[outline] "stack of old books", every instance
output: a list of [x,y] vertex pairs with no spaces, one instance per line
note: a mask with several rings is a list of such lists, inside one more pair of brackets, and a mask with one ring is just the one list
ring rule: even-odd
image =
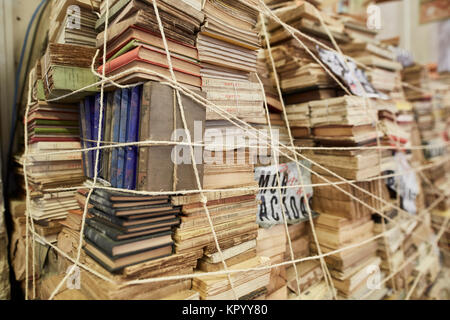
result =
[[[171,236],[173,227],[179,223],[178,217],[179,209],[172,205],[168,196],[145,196],[95,189],[89,200],[90,208],[89,213],[92,217],[86,220],[84,232],[86,243],[84,248],[87,254],[94,259],[110,272],[116,272],[127,266],[139,263],[148,260],[155,259],[171,255],[173,250],[173,242]],[[87,190],[81,188],[78,193],[86,195]]]
[[[29,156],[26,160],[23,156],[15,158],[20,166],[17,171],[23,176],[22,164],[27,161],[27,174],[31,195],[33,200],[30,208],[33,218],[37,220],[64,218],[67,214],[67,210],[73,209],[76,205],[73,191],[47,192],[45,189],[67,187],[78,185],[84,180],[81,162],[81,157],[79,137],[79,113],[76,105],[50,104],[43,101],[38,101],[30,107],[27,124]],[[48,154],[56,151],[66,151],[59,154]]]
[[[435,144],[437,145],[442,144],[439,133],[435,129],[435,118],[433,104],[433,102],[430,98],[425,100],[417,100],[412,103],[416,121],[419,129],[422,142],[423,145],[431,145]],[[440,155],[440,148],[432,149],[425,149],[424,152],[425,157],[429,159]]]
[[[152,145],[151,141],[169,141],[180,138],[183,142],[187,142],[187,138],[177,101],[174,97],[174,91],[170,86],[150,81],[144,84],[129,88],[119,89],[105,93],[103,105],[103,119],[101,135],[102,145],[111,145],[110,148],[100,149],[98,157],[98,175],[114,187],[133,190],[152,191],[168,191],[197,189],[195,177],[188,145],[178,147],[171,145]],[[100,107],[100,94],[86,98],[80,103],[81,119],[81,134],[84,148],[96,147],[98,138]],[[201,143],[203,139],[205,116],[204,108],[183,94],[181,95],[186,121],[194,143]],[[94,150],[83,154],[85,175],[90,178],[94,178],[94,172],[96,155]],[[114,147],[114,143],[130,143],[139,141],[143,142],[148,141],[148,145]],[[203,166],[197,158],[199,176],[203,178]],[[196,154],[202,154],[203,147],[195,146]],[[181,136],[176,137],[172,134],[181,132]],[[183,154],[185,158],[178,158],[178,154]],[[174,169],[178,173],[174,177]]]
[[95,29],[95,25],[97,18],[96,11],[98,11],[101,0],[58,0],[52,2],[50,17],[52,22],[49,26],[49,42],[54,43],[69,44],[73,44],[91,47],[95,47],[97,33]]
[[[255,198],[254,191],[230,191],[218,192],[206,193],[208,201],[207,205],[222,254],[228,269],[243,269],[269,265],[269,259],[260,257],[256,252],[256,238],[259,230],[256,222],[257,203]],[[202,249],[204,253],[197,266],[199,272],[206,272],[223,270],[222,257],[216,247],[211,229],[205,211],[198,195],[182,196],[172,198],[175,205],[182,205],[182,212],[180,228],[175,231],[175,248],[177,253],[189,252],[193,250]],[[254,272],[234,273],[232,277],[234,286],[239,297],[256,298],[266,293],[265,288],[269,282],[270,269]],[[193,289],[199,291],[201,299],[233,299],[234,295],[228,282],[228,278],[224,275],[220,276],[195,277],[193,281]]]
[[[407,289],[406,284],[408,280],[410,268],[400,269],[400,267],[405,261],[403,246],[404,241],[406,237],[406,233],[410,232],[418,223],[414,220],[410,220],[406,219],[397,213],[397,210],[389,209],[383,213],[391,219],[389,220],[377,214],[373,214],[372,218],[374,222],[374,232],[378,234],[386,232],[385,237],[378,239],[378,245],[377,254],[381,259],[380,269],[387,275],[391,274],[395,270],[401,270],[392,279],[391,281],[386,282],[386,287],[392,290],[398,294],[405,291]],[[384,219],[384,228],[383,223],[382,219]]]
[[[273,265],[285,261],[286,245],[287,238],[284,224],[280,224],[267,229],[263,228],[258,228],[257,249],[258,255],[270,258],[270,263]],[[286,300],[288,292],[286,282],[286,266],[271,268],[270,281],[267,289],[266,300]],[[287,252],[291,252],[288,249]]]
[[[71,44],[89,47],[96,47],[96,39],[97,33],[95,29],[95,24],[97,20],[96,14],[90,9],[80,7],[79,12],[72,12],[68,11],[56,36],[55,41],[56,43],[65,44]],[[79,13],[79,20],[73,21],[73,17],[74,13],[78,15]]]
[[[187,253],[167,255],[161,258],[149,260],[126,267],[111,273],[106,269],[82,249],[80,258],[80,262],[86,265],[100,274],[114,281],[110,282],[100,278],[92,273],[81,270],[81,290],[70,290],[73,291],[79,291],[80,294],[88,299],[113,300],[121,299],[125,300],[164,299],[198,299],[198,293],[191,290],[192,281],[190,278],[175,280],[171,280],[133,284],[125,283],[132,280],[154,278],[187,274],[192,274],[198,259],[202,254],[201,250],[193,251]],[[71,225],[66,224],[58,237],[58,248],[71,257],[75,258],[78,250],[80,226],[71,224]],[[59,268],[60,274],[64,274],[68,268],[72,265],[71,261],[64,259],[59,259]],[[51,280],[49,292],[53,291],[59,282]],[[86,244],[86,248],[89,248],[88,238]],[[87,227],[90,220],[88,218],[86,227]]]
[[[131,1],[118,1],[110,4],[107,33],[104,29],[106,17],[106,10],[96,24],[97,31],[103,30],[97,37],[97,47],[102,48],[106,37],[107,47],[106,52],[107,64],[99,68],[100,73],[105,72],[106,76],[111,77],[119,83],[134,83],[141,80],[162,80],[160,76],[171,77],[166,53],[152,2],[137,0]],[[158,1],[158,9],[164,30],[175,76],[177,81],[191,89],[199,90],[201,85],[200,68],[198,61],[198,54],[195,44],[196,36],[204,17],[202,13],[184,2],[169,0]]]
[[[337,147],[366,146],[376,143],[376,139],[381,133],[377,131],[374,125],[377,118],[377,111],[373,103],[365,102],[363,98],[347,96],[342,97],[310,102],[312,133],[317,144],[326,147]],[[357,180],[369,178],[379,174],[379,159],[376,151],[368,150],[328,150],[322,149],[314,151],[313,160],[330,170],[336,174],[347,179],[355,179]],[[326,171],[318,166],[314,166],[313,170],[319,173],[329,175]]]
[[[257,61],[257,73],[259,78],[263,84],[265,94],[267,103],[271,111],[282,111],[282,107],[277,90],[273,81],[270,76],[270,70],[272,70],[272,65],[267,61],[266,57],[267,55],[264,49],[261,48],[258,52]],[[262,44],[264,45],[264,41]]]
[[[295,269],[293,265],[286,265],[286,280],[289,291],[288,295],[289,299],[311,299],[308,295],[309,290],[314,290],[324,285],[323,273],[318,259],[316,260],[310,260],[296,263],[296,266],[298,278],[296,278]],[[310,238],[309,234],[310,226],[307,222],[296,224],[288,226],[291,242],[291,246],[286,242],[285,261],[291,260],[290,248],[292,245],[292,250],[294,255],[294,259],[298,259],[307,257],[311,255],[310,248]],[[328,299],[328,293],[325,292],[325,296],[321,297],[324,299]],[[298,290],[300,286],[300,293]]]
[[[90,69],[95,53],[95,49],[71,44],[62,44],[50,43],[47,48],[45,54],[41,59],[41,75],[43,80],[46,99],[54,99],[80,89],[84,88],[97,82],[97,77],[92,73]],[[77,102],[85,96],[97,91],[96,86],[92,86],[58,101],[61,102]]]
[[404,89],[406,98],[411,101],[420,99],[429,98],[431,93],[429,86],[429,77],[428,72],[425,66],[416,63],[414,65],[407,67],[402,70],[402,81],[407,83],[407,85]]
[[[338,296],[347,299],[356,299],[360,298],[369,290],[366,285],[369,274],[366,269],[369,265],[379,265],[380,261],[376,256],[377,242],[370,242],[354,248],[329,255],[324,258],[330,271],[334,285],[338,292]],[[321,250],[325,253],[367,240],[373,236],[373,222],[370,218],[370,214],[356,219],[347,219],[333,214],[321,213],[316,222],[316,232]],[[312,250],[317,253],[317,248],[315,243],[311,243]]]
[[[252,125],[263,125],[267,123],[263,103],[264,99],[261,86],[250,74],[257,72],[257,58],[260,42],[255,26],[258,16],[255,10],[239,1],[233,0],[221,0],[219,1],[206,1],[204,6],[205,22],[200,31],[197,38],[197,46],[201,65],[202,85],[202,91],[206,93],[206,98],[226,112],[225,117],[233,116],[243,120]],[[223,116],[208,107],[206,117],[208,130],[221,130],[225,135],[225,131],[234,131],[237,135],[242,134],[242,130],[238,129],[232,124],[224,120]],[[234,134],[229,132],[228,136]]]

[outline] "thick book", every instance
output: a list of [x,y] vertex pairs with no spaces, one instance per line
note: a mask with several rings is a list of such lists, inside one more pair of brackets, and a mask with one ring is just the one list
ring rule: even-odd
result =
[[[116,76],[131,70],[131,74],[134,74],[136,80],[140,79],[143,80],[148,79],[153,80],[158,79],[158,74],[171,78],[171,76],[166,55],[163,63],[161,59],[159,63],[149,59],[150,57],[142,52],[148,52],[141,46],[140,46],[124,54],[109,62],[112,67],[109,67],[106,74],[111,77],[116,77],[116,81],[126,76],[118,78]],[[201,77],[199,73],[194,73],[199,67],[193,64],[195,70],[191,70],[191,71],[179,68],[177,61],[180,62],[181,60],[172,59],[175,77],[178,82],[199,88],[201,87]]]
[[112,207],[110,203],[104,199],[100,197],[94,196],[96,195],[91,195],[90,202],[97,208],[111,215],[116,216],[127,216],[140,214],[157,213],[163,213],[169,211],[171,211],[175,208],[170,204],[157,204],[141,206],[127,207],[122,207],[116,208]]
[[[111,71],[113,71],[130,61],[137,59],[163,66],[168,68],[168,59],[165,50],[150,45],[139,43],[133,40],[112,57],[112,60],[108,61],[105,66],[101,66],[98,68],[98,72],[102,74],[103,67],[105,67],[105,73],[107,74]],[[171,60],[174,71],[189,73],[198,76],[200,73],[200,64],[185,57],[175,54],[171,54]]]
[[120,270],[125,267],[146,261],[171,255],[173,251],[173,245],[171,244],[154,249],[146,251],[128,255],[117,257],[114,259],[111,258],[106,254],[100,250],[93,244],[88,240],[86,240],[86,244],[84,248],[87,254],[100,264],[107,270],[110,272],[115,272]]
[[[111,135],[112,123],[112,117],[114,97],[114,92],[108,92],[106,99],[106,107],[104,115],[104,131],[103,129],[105,145],[108,145],[111,141],[112,133]],[[110,168],[111,170],[110,161],[111,153],[112,149],[108,148],[104,148],[106,149],[102,149],[102,176],[106,181],[110,181]]]
[[[134,142],[138,141],[139,116],[140,102],[140,86],[136,86],[131,89],[131,99],[128,118],[127,125],[127,142]],[[125,149],[126,153],[125,166],[124,185],[123,188],[133,190],[136,188],[136,178],[137,146],[127,146]]]
[[[190,159],[189,146],[171,146],[156,145],[152,146],[139,146],[138,178],[137,189],[148,191],[173,191],[198,189],[194,172],[191,161],[178,163],[176,167],[177,182],[174,184],[175,155],[186,152]],[[170,86],[155,82],[148,82],[143,85],[139,134],[139,141],[172,141],[174,129],[185,134],[184,141],[187,139],[176,94]],[[193,100],[180,93],[186,121],[193,143],[202,143],[204,134],[206,113],[205,108]],[[200,181],[203,181],[203,168],[202,161],[203,148],[195,145],[194,150]]]
[[125,227],[137,226],[147,224],[160,222],[176,218],[176,212],[154,213],[144,215],[147,217],[139,216],[139,219],[135,219],[133,220],[116,217],[100,210],[94,207],[93,207],[88,210],[91,215],[107,221],[113,224],[118,226]]
[[128,202],[151,201],[160,201],[164,199],[165,203],[169,202],[169,196],[164,195],[156,196],[148,196],[144,195],[132,194],[126,192],[106,190],[102,189],[94,189],[94,193],[112,202]]
[[[84,102],[85,127],[86,132],[85,137],[88,141],[87,140],[86,144],[88,148],[91,148],[95,145],[90,141],[93,137],[92,132],[92,127],[91,115],[93,111],[92,110],[92,99],[89,97],[87,97]],[[88,151],[87,154],[87,158],[89,171],[87,176],[92,179],[94,175],[93,158],[93,151]]]
[[[125,143],[127,138],[127,123],[129,114],[130,102],[130,89],[126,88],[122,89],[122,93],[120,109],[120,116],[119,143]],[[124,188],[125,160],[125,147],[118,147],[117,172],[117,181],[116,188]]]
[[109,223],[105,220],[98,218],[90,218],[85,221],[89,226],[95,229],[99,232],[103,233],[110,238],[117,241],[120,240],[129,239],[138,237],[143,236],[159,234],[166,232],[170,232],[172,227],[177,225],[180,221],[178,219],[174,219],[166,220],[160,222],[140,225],[135,226],[127,228],[122,227]]
[[86,224],[84,232],[85,236],[89,240],[110,257],[115,257],[133,253],[137,253],[146,250],[161,247],[172,243],[171,233],[169,232],[153,235],[149,235],[132,239],[128,239],[116,241],[110,238],[105,234],[87,225]]
[[[108,51],[107,56],[108,60],[118,53],[121,50],[132,41],[135,41],[137,43],[150,44],[164,50],[164,45],[161,36],[147,30],[142,29],[136,26],[131,26],[122,33],[108,45]],[[196,47],[187,44],[182,42],[166,38],[169,50],[171,54],[177,54],[184,57],[198,61],[198,55]]]
[[[111,140],[113,142],[119,142],[120,122],[120,109],[122,92],[119,88],[118,90],[114,91],[112,116]],[[117,183],[118,165],[117,167],[118,159],[118,148],[114,146],[111,150],[110,169],[110,182],[113,187],[117,187]]]

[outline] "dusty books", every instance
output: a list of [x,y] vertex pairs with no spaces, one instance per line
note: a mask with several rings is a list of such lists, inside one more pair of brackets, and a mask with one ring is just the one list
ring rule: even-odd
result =
[[[233,291],[226,275],[209,276],[197,277],[193,279],[193,289],[199,291],[201,299],[210,300],[224,300],[233,299],[234,295]],[[259,288],[264,287],[269,283],[270,275],[270,269],[264,269],[260,271],[237,273],[233,273],[231,276],[234,287],[234,291],[239,298],[248,295]],[[230,267],[229,270],[237,269],[254,268],[268,266],[269,264],[269,259],[265,257],[255,257]]]
[[[268,229],[262,228],[258,229],[257,248],[257,252],[259,256],[269,257],[271,264],[276,264],[285,261],[286,239],[285,225],[277,225]],[[272,268],[270,274],[270,281],[267,287],[267,292],[266,299],[281,299],[285,300],[287,298],[286,281],[286,269],[285,265],[280,267]]]
[[[187,134],[183,126],[182,114],[179,109],[174,90],[169,86],[154,82],[149,82],[131,88],[119,89],[105,94],[103,104],[103,121],[101,133],[102,140],[108,142],[103,144],[142,142],[148,141],[148,145],[130,146],[100,149],[98,157],[99,161],[97,168],[99,176],[110,183],[114,187],[134,190],[153,191],[163,191],[190,190],[198,188],[191,162],[189,147],[185,145],[152,145],[151,141],[172,141],[177,138],[187,143]],[[95,147],[98,139],[100,108],[100,94],[93,97],[89,97],[80,103],[82,134],[82,140],[84,147],[89,148]],[[192,99],[181,93],[185,117],[191,137],[193,143],[201,143],[203,139],[205,116],[205,109]],[[84,171],[87,177],[94,178],[96,151],[90,151],[83,154]],[[202,155],[203,147],[196,147],[197,167],[201,183],[203,178],[203,165],[198,158],[198,154]],[[184,154],[185,158],[178,158],[180,154]],[[172,135],[178,133],[178,138]],[[172,158],[172,153],[177,155]],[[174,177],[174,169],[177,173]]]
[[56,35],[55,42],[62,44],[71,44],[89,47],[95,47],[96,43],[96,39],[97,33],[95,29],[95,25],[97,18],[96,14],[90,9],[79,7],[79,22],[78,20],[74,23],[73,19],[71,19],[73,12],[68,10],[66,15],[64,19],[61,24],[58,34]]
[[[265,123],[262,88],[256,80],[250,82],[250,73],[256,72],[257,58],[257,51],[259,47],[259,41],[257,32],[254,28],[258,13],[251,8],[237,1],[206,1],[204,9],[205,15],[205,23],[202,27],[197,38],[197,46],[201,65],[202,85],[202,91],[206,92],[206,98],[226,112],[226,116],[235,116],[248,122]],[[218,113],[213,109],[207,108],[207,120],[218,120],[223,119],[223,112]]]
[[[110,4],[110,23],[108,27],[107,50],[106,54],[109,60],[106,66],[101,67],[98,71],[103,71],[120,83],[132,83],[141,80],[160,80],[159,74],[171,78],[167,57],[154,10],[153,5],[146,1],[131,0],[133,1],[120,1],[115,4]],[[203,14],[185,3],[181,4],[171,0],[158,2],[159,12],[167,40],[176,79],[181,83],[198,90],[201,85],[200,70],[197,52],[194,46],[196,34],[203,19]],[[105,35],[104,31],[97,36],[97,47],[102,47]],[[96,27],[100,29],[104,28],[106,11],[98,21]]]
[[[85,238],[87,243],[85,247],[86,252],[110,272],[115,272],[127,266],[144,261],[166,256],[172,253],[171,229],[179,223],[177,216],[180,209],[172,206],[168,197],[144,197],[131,194],[112,192],[104,190],[96,190],[91,196],[89,203],[93,205],[88,212],[93,216],[87,220],[84,232]],[[86,194],[87,190],[78,190],[82,194]]]
[[402,81],[406,83],[412,87],[405,87],[405,95],[408,100],[415,100],[424,98],[428,98],[431,94],[429,86],[429,78],[428,73],[425,66],[418,64],[414,64],[414,65],[407,67],[402,70]]
[[[249,194],[240,196],[219,198],[212,200],[207,204],[214,227],[220,244],[225,243],[229,240],[233,240],[230,244],[233,248],[236,239],[255,239],[257,234],[256,216],[257,206],[254,195]],[[182,207],[182,213],[180,227],[176,229],[174,237],[177,252],[181,252],[195,248],[202,248],[212,244],[214,248],[214,239],[203,207],[200,202],[185,203]],[[222,250],[226,248],[221,246]]]
[[[360,246],[324,257],[327,264],[339,295],[347,298],[357,298],[362,296],[368,288],[364,286],[370,273],[366,272],[365,268],[369,265],[379,261],[374,259],[377,246],[376,242],[368,242]],[[316,222],[316,230],[319,242],[322,252],[328,252],[369,239],[373,234],[373,223],[370,218],[370,215],[354,220],[349,220],[331,215],[321,214]],[[311,243],[311,247],[314,252],[318,252],[315,243]]]
[[[373,197],[368,195],[355,187],[347,184],[339,184],[340,189],[341,189],[364,202],[367,206],[364,205],[349,196],[331,185],[325,186],[319,186],[314,188],[313,209],[321,213],[328,213],[350,219],[360,218],[361,217],[371,213],[372,211],[368,206],[377,209],[381,208],[382,204]],[[385,199],[390,198],[385,187],[381,188],[381,195],[378,183],[377,181],[367,181],[365,182],[358,182],[354,183],[356,186]],[[313,174],[311,179],[313,183],[325,183],[325,180]],[[335,177],[325,175],[324,178],[331,182],[336,182],[343,181]]]
[[[17,172],[23,176],[23,163],[27,163],[27,171],[28,185],[32,199],[30,211],[35,220],[51,220],[64,218],[67,214],[68,210],[77,209],[73,191],[49,192],[45,189],[74,186],[80,183],[84,180],[81,163],[81,152],[76,150],[81,149],[79,138],[79,114],[75,105],[57,104],[51,104],[39,101],[30,107],[27,119],[28,141],[28,157],[16,157],[17,166]],[[60,154],[50,154],[59,150]]]
[[[90,69],[95,53],[95,49],[71,44],[49,44],[45,54],[41,60],[41,72],[43,80],[46,99],[56,98],[77,90],[87,87],[97,82],[97,77],[92,73]],[[66,98],[59,102],[78,102],[80,98],[98,90],[94,85],[80,92]]]

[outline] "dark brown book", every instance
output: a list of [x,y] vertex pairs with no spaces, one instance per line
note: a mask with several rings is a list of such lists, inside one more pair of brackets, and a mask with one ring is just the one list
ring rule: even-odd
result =
[[[198,189],[195,175],[188,146],[160,145],[139,147],[138,180],[137,189],[148,191],[173,191]],[[172,141],[172,134],[175,129],[185,133],[179,107],[174,90],[170,86],[154,82],[147,82],[143,87],[141,110],[141,125],[139,135],[139,141]],[[182,103],[186,122],[190,133],[192,142],[202,143],[205,126],[206,111],[204,107],[191,99],[181,94]],[[203,182],[203,166],[198,156],[203,154],[203,148],[196,146],[195,150],[197,166],[200,182]],[[180,163],[175,166],[171,153],[178,154],[183,152],[188,154],[190,163]],[[195,136],[194,123],[198,129]],[[174,172],[176,172],[176,182],[174,185]]]

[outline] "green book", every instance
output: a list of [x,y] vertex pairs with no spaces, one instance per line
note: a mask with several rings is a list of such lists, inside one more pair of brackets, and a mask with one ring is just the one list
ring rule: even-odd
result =
[[33,130],[35,134],[77,134],[79,133],[79,129],[77,128],[66,128],[62,127],[58,128],[40,128],[38,127]]
[[[165,54],[165,50],[164,49],[142,41],[136,39],[132,39],[124,46],[112,56],[108,59],[108,62],[114,59],[139,46],[144,46],[154,50],[162,53]],[[199,61],[190,57],[181,54],[170,52],[172,58],[173,57],[174,57],[194,63],[199,63]]]
[[[48,79],[44,80],[46,82],[47,100],[54,99],[72,92],[81,89],[98,82],[99,78],[93,74],[90,68],[85,68],[64,66],[52,65],[48,72]],[[86,96],[98,91],[97,86],[92,86],[82,91],[58,101],[59,103],[68,102],[78,102]]]
[[58,120],[40,119],[36,119],[36,120],[32,122],[37,126],[47,125],[64,126],[78,126],[79,124],[79,122],[75,120]]

